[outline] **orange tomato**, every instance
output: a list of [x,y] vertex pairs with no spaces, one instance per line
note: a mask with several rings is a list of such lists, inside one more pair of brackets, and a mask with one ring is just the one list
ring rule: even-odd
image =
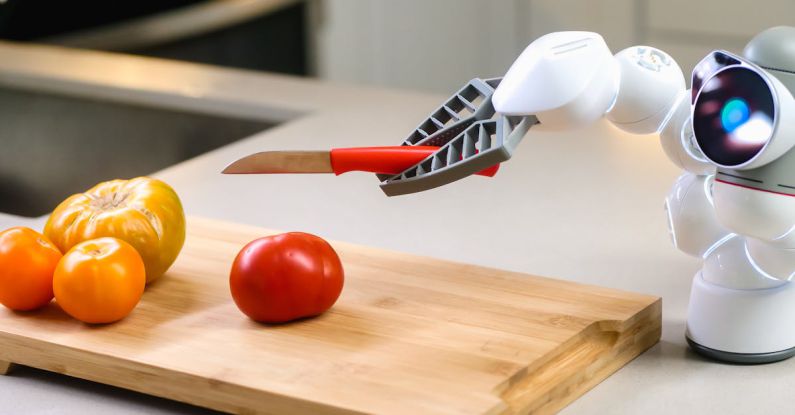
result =
[[162,181],[145,177],[141,177],[129,180],[115,180],[101,183],[84,193],[72,195],[59,205],[51,215],[43,231],[64,253],[80,242],[103,237],[113,237],[124,240],[133,246],[141,256],[146,266],[147,282],[151,282],[164,274],[177,257],[183,245],[185,237],[185,220],[182,206],[178,196],[172,188]]
[[57,247],[43,235],[31,229],[23,227],[14,227],[0,233],[0,303],[13,310],[26,311],[43,307],[51,301],[53,297],[52,279],[55,268],[62,256]]
[[107,237],[79,243],[65,254],[55,270],[53,281],[53,288],[56,301],[66,313],[79,320],[88,323],[110,323],[126,317],[135,307],[142,296],[146,285],[145,264],[133,246],[119,239]]

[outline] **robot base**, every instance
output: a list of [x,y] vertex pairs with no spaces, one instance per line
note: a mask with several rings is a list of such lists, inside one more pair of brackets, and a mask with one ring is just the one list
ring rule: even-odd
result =
[[692,349],[699,354],[715,360],[744,364],[757,364],[774,362],[786,359],[795,355],[795,284],[787,282],[772,288],[743,290],[726,288],[704,280],[700,272],[694,277],[688,313],[686,338]]
[[795,355],[795,347],[777,352],[763,353],[735,353],[712,349],[694,342],[687,334],[686,339],[691,349],[700,355],[708,358],[714,360],[738,364],[759,364],[772,363],[785,360]]

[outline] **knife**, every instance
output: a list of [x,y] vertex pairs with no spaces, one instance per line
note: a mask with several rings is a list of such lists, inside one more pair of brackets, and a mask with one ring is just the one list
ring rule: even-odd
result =
[[[362,147],[333,149],[329,151],[269,151],[252,154],[237,160],[228,165],[221,173],[226,174],[272,174],[295,173],[333,173],[337,175],[352,171],[360,171],[384,174],[398,174],[425,159],[440,148],[433,146],[392,146],[390,147]],[[493,177],[499,169],[499,163],[475,174],[489,177]]]

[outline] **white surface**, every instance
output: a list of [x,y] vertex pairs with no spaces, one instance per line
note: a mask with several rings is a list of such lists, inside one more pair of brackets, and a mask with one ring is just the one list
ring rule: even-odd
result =
[[[26,48],[0,43],[0,85],[53,88],[69,92],[227,113],[237,109],[269,119],[292,119],[283,125],[158,173],[180,193],[188,213],[264,226],[275,229],[308,231],[329,238],[663,296],[663,336],[660,343],[563,410],[566,414],[791,413],[795,405],[792,385],[795,380],[795,359],[767,366],[731,366],[704,361],[688,351],[684,339],[686,308],[691,281],[701,262],[675,250],[668,235],[662,201],[680,171],[666,159],[655,136],[630,136],[604,122],[580,131],[557,133],[533,128],[513,157],[494,179],[474,177],[422,194],[386,198],[378,188],[376,178],[367,174],[227,177],[217,173],[228,162],[244,154],[267,149],[317,149],[335,146],[396,144],[446,97],[334,86],[307,81],[129,57],[118,58],[98,53],[68,53],[50,48]],[[0,412],[17,414],[198,413],[202,410],[43,372],[23,368],[10,377],[0,377]],[[18,223],[18,219],[0,216],[0,227]]]

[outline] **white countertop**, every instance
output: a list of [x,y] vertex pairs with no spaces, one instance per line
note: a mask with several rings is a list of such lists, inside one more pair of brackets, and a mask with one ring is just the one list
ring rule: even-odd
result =
[[[663,333],[661,342],[563,410],[566,414],[738,413],[791,413],[795,407],[795,395],[791,391],[795,375],[795,359],[765,366],[736,366],[707,362],[688,350],[683,336],[690,282],[700,262],[673,249],[667,233],[662,201],[679,172],[664,156],[655,136],[630,136],[602,123],[577,132],[556,133],[533,129],[495,179],[472,177],[436,190],[392,198],[385,197],[373,175],[352,173],[342,176],[223,176],[218,173],[226,163],[246,154],[267,149],[317,149],[361,145],[397,145],[445,96],[332,85],[308,80],[129,57],[0,43],[0,86],[49,88],[62,92],[221,113],[236,113],[284,123],[277,127],[157,173],[180,193],[187,213],[263,226],[274,229],[311,232],[327,238],[657,295],[663,297]],[[116,414],[133,413],[209,413],[189,406],[27,368],[21,368],[12,376],[0,378],[0,413]],[[0,228],[22,223],[40,225],[42,221],[0,215]]]

